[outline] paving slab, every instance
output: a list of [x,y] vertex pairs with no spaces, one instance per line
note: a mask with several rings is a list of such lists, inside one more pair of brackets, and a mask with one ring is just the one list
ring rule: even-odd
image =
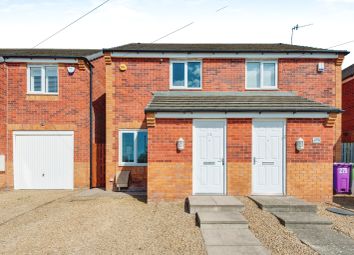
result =
[[195,213],[201,211],[205,212],[208,211],[230,211],[234,212],[241,211],[244,207],[241,201],[236,198],[232,196],[191,196],[189,197],[188,198],[188,208],[190,213]]
[[263,210],[273,212],[316,212],[317,210],[317,206],[315,205],[294,197],[290,196],[250,196],[250,197],[258,206],[260,208]]
[[354,254],[354,240],[349,237],[330,228],[322,226],[315,226],[310,229],[300,229],[296,228],[292,230],[298,237],[301,241],[308,245],[319,253],[327,255],[341,254],[345,255]]
[[198,212],[196,217],[199,224],[247,224],[247,220],[245,218],[241,213],[237,212]]
[[257,245],[261,245],[259,241],[253,234],[249,229],[238,229],[240,230],[226,229],[221,230],[219,229],[201,229],[202,234],[206,245],[223,246],[244,246]]
[[206,246],[207,251],[208,255],[270,255],[270,254],[264,247],[260,246]]
[[313,227],[313,225],[327,225],[327,226],[332,224],[332,222],[326,218],[320,216],[315,213],[309,212],[272,212],[272,214],[276,216],[282,225],[289,227],[296,228],[294,227],[302,228]]

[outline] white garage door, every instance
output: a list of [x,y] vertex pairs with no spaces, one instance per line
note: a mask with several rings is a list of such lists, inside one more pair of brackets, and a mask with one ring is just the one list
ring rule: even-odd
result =
[[14,189],[73,189],[74,134],[73,131],[16,131],[13,136],[14,140]]

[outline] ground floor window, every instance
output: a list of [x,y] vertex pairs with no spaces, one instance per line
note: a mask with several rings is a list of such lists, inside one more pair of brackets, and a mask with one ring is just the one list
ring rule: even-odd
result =
[[120,165],[130,165],[134,166],[139,165],[147,165],[147,130],[120,130],[119,133],[120,146],[119,153],[119,159]]

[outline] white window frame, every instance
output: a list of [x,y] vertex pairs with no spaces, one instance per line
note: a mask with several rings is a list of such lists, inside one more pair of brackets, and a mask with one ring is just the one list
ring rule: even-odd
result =
[[[170,89],[177,90],[201,90],[202,88],[202,75],[203,65],[202,60],[198,59],[188,59],[186,60],[171,60],[170,63]],[[189,88],[188,85],[188,62],[196,62],[200,63],[200,87],[196,88]],[[184,65],[184,86],[173,86],[173,64],[175,63],[183,63]]]
[[[119,152],[118,150],[119,158],[119,166],[147,166],[147,163],[137,163],[137,156],[138,152],[137,150],[138,142],[137,135],[138,137],[138,132],[143,132],[147,133],[147,129],[122,129],[120,130],[119,131]],[[123,162],[123,141],[122,136],[123,138],[123,133],[133,133],[134,135],[134,162]]]
[[[58,65],[48,64],[38,64],[34,65],[27,65],[27,94],[34,94],[54,95],[58,95],[59,93],[59,72]],[[57,92],[47,92],[48,90],[48,84],[46,80],[46,73],[45,71],[46,67],[56,67],[57,71]],[[41,91],[31,91],[31,68],[41,68]]]
[[[278,61],[276,60],[259,60],[255,59],[253,60],[249,59],[251,60],[247,60],[245,64],[245,89],[248,90],[278,90]],[[260,63],[260,87],[258,88],[249,88],[248,85],[248,81],[247,64],[249,63]],[[270,63],[275,64],[275,85],[273,86],[264,86],[263,83],[263,64],[265,64],[266,63]]]

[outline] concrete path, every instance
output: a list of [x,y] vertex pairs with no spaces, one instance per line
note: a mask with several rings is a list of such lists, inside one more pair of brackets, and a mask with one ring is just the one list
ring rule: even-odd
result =
[[201,229],[206,248],[209,255],[225,255],[252,254],[259,255],[270,254],[262,245],[249,229],[247,221],[240,212],[244,206],[239,200],[234,197],[228,196],[193,196],[188,198],[189,204],[189,213],[196,213],[196,220]]
[[327,255],[333,255],[337,254],[346,255],[350,255],[354,254],[354,240],[349,237],[330,228],[332,222],[325,218],[320,216],[316,213],[317,209],[316,205],[309,203],[293,197],[267,196],[251,196],[250,198],[256,202],[256,203],[261,209],[269,211],[285,226],[294,232],[301,241],[309,246],[320,254]]

